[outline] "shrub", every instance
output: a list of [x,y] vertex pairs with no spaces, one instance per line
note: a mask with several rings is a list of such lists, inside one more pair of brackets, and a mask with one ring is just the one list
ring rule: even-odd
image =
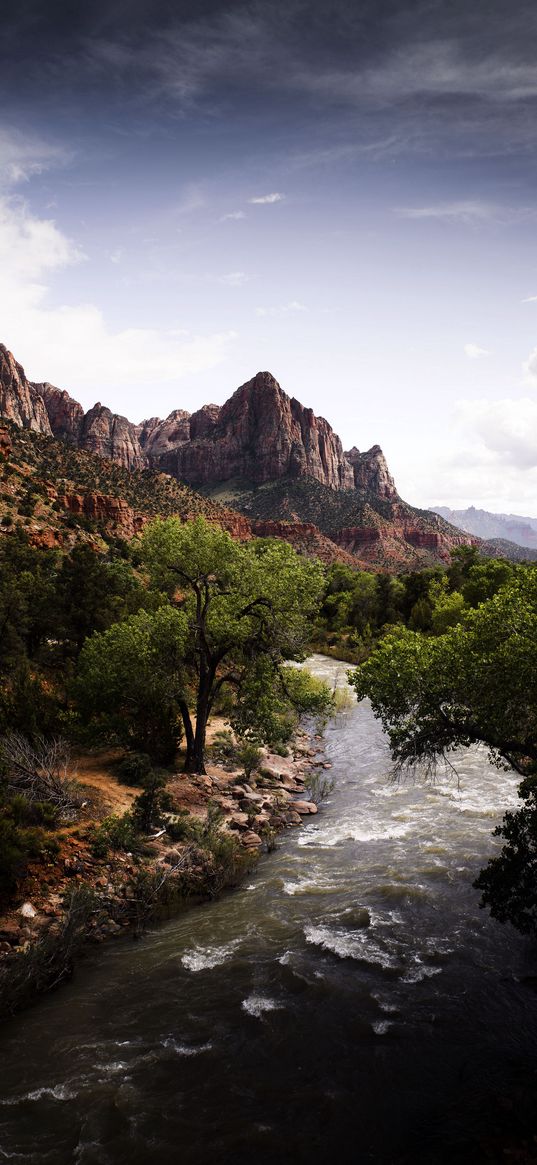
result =
[[140,848],[139,831],[136,827],[132,813],[128,812],[122,815],[111,815],[105,818],[98,827],[93,827],[88,834],[92,855],[99,859],[106,858],[111,850],[120,850],[131,852]]
[[140,752],[132,752],[127,755],[117,767],[117,777],[120,782],[132,786],[143,786],[144,782],[147,778],[151,769],[151,761],[147,754]]
[[14,889],[18,881],[24,874],[29,861],[33,857],[38,857],[43,852],[46,836],[43,830],[39,828],[21,828],[7,813],[0,816],[0,899],[10,894]]

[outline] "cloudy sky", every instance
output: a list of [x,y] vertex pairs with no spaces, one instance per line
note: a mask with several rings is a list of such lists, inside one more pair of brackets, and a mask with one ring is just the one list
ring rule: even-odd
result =
[[529,0],[272,0],[226,3],[209,0],[95,0],[84,6],[60,0],[4,0],[0,78],[0,338],[24,365],[29,376],[65,387],[89,407],[98,399],[134,419],[222,400],[259,370],[270,369],[287,391],[329,419],[347,447],[382,444],[402,495],[415,504],[475,505],[537,516],[537,7]]

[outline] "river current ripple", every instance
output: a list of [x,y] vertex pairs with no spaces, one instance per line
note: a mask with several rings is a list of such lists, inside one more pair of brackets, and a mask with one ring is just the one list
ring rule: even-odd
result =
[[[433,785],[418,781],[394,785],[389,778],[389,753],[380,727],[366,702],[352,707],[327,727],[326,749],[335,783],[320,813],[299,831],[289,831],[241,888],[154,929],[139,945],[127,941],[94,953],[81,965],[72,983],[8,1024],[0,1038],[0,1160],[19,1165],[115,1165],[302,1162],[323,1165],[336,1153],[341,1163],[459,1163],[500,1160],[511,1131],[527,1136],[537,1071],[536,950],[531,944],[481,911],[471,881],[498,844],[490,834],[506,808],[516,803],[516,779],[489,767],[484,751],[466,751],[456,758],[458,781],[451,774]],[[346,666],[316,655],[308,664],[315,673],[344,685]]]

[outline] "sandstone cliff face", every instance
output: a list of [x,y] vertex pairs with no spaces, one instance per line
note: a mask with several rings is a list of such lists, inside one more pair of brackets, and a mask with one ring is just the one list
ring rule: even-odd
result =
[[[235,538],[246,539],[254,535],[283,537],[303,553],[315,555],[327,561],[367,562],[380,567],[409,566],[429,561],[447,560],[452,546],[474,540],[449,527],[440,517],[413,510],[399,496],[379,445],[361,453],[355,446],[347,454],[327,421],[285,394],[270,372],[261,372],[237,390],[223,406],[207,405],[192,414],[177,408],[165,419],[153,417],[136,425],[97,402],[87,413],[69,394],[47,383],[31,384],[11,354],[0,345],[0,415],[20,427],[59,437],[74,447],[112,461],[128,470],[149,469],[162,471],[192,486],[214,487],[220,483],[232,482],[236,509],[216,518]],[[84,515],[131,538],[147,519],[119,498],[74,492],[58,500],[73,514]]]
[[27,379],[21,365],[17,363],[5,346],[0,344],[0,416],[11,421],[20,427],[51,435],[51,428],[43,400]]
[[191,417],[191,440],[164,457],[160,465],[179,478],[193,485],[208,484],[239,478],[257,484],[285,477],[311,476],[334,489],[348,489],[354,487],[353,470],[344,458],[341,442],[327,422],[285,394],[270,373],[262,372],[237,390],[221,409],[212,406]]
[[28,383],[22,368],[5,348],[0,346],[0,414],[20,425],[62,438],[74,446],[112,460],[127,469],[158,468],[195,487],[238,479],[257,484],[287,478],[310,477],[335,490],[366,489],[390,501],[398,496],[379,446],[363,454],[354,449],[344,455],[341,442],[325,419],[317,416],[297,400],[286,395],[272,375],[263,371],[238,389],[223,406],[207,405],[192,414],[182,409],[175,410],[164,420],[154,417],[136,425],[97,402],[87,413],[67,392],[47,383]]
[[397,501],[399,497],[393,478],[389,472],[386,460],[379,445],[375,445],[369,450],[362,453],[355,447],[345,453],[345,457],[352,467],[355,488],[364,490],[390,501]]
[[84,411],[81,405],[72,398],[65,390],[61,390],[48,383],[48,382],[32,385],[43,400],[53,435],[66,440],[75,447],[79,447],[84,416]]

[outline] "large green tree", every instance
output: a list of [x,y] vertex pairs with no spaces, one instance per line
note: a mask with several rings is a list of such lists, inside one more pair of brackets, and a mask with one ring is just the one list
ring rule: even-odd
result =
[[537,671],[534,664],[537,645],[537,570],[525,568],[490,600],[465,613],[464,621],[436,638],[398,627],[383,639],[369,659],[355,670],[352,681],[360,699],[368,695],[388,734],[394,758],[402,764],[434,759],[451,749],[480,741],[488,745],[495,761],[508,764],[524,777],[537,769]]
[[[537,780],[537,570],[533,565],[521,567],[493,597],[465,613],[463,621],[436,638],[398,628],[384,638],[370,658],[351,675],[359,699],[368,696],[387,733],[396,765],[431,764],[455,748],[481,742],[488,746],[493,763],[510,767],[524,778],[520,793],[527,801],[527,808],[507,816],[499,832],[507,841],[501,856],[489,862],[488,872],[478,883],[494,916],[520,926],[521,900],[527,904],[533,928],[537,927],[536,860],[523,859],[535,845],[537,804],[533,791]],[[527,915],[524,924],[529,930]]]
[[185,658],[188,629],[186,615],[166,605],[153,612],[142,611],[87,639],[82,649],[74,689],[78,705],[85,719],[94,720],[103,733],[118,739],[127,746],[145,752],[155,761],[167,763],[175,757],[181,733],[181,707],[185,697],[187,679]]
[[233,540],[227,532],[201,518],[185,524],[174,518],[156,521],[146,526],[140,539],[139,552],[155,588],[166,593],[171,601],[185,616],[188,628],[185,656],[185,667],[190,678],[190,701],[180,704],[186,739],[186,771],[204,772],[207,722],[219,693],[226,686],[240,694],[260,661],[265,660],[268,685],[272,682],[286,660],[300,658],[306,645],[310,620],[317,607],[323,581],[322,569],[318,564],[302,558],[287,544],[271,540],[242,543]]

